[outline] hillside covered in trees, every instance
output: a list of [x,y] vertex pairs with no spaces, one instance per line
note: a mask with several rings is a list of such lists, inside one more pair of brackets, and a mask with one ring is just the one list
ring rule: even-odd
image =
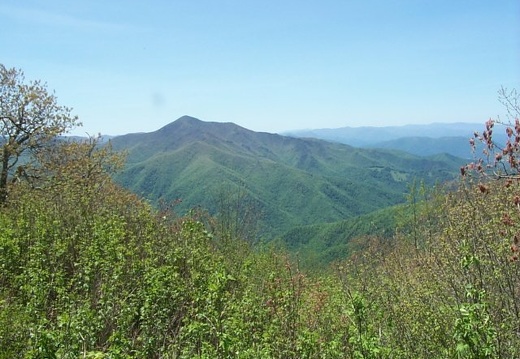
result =
[[[72,157],[55,167],[43,191],[19,182],[11,188],[9,200],[0,210],[0,238],[1,274],[0,353],[3,358],[30,357],[104,357],[311,358],[460,358],[514,358],[518,356],[519,291],[518,228],[520,217],[514,201],[520,185],[518,181],[488,183],[484,189],[466,182],[455,192],[437,194],[413,208],[415,221],[390,239],[371,236],[356,239],[360,248],[349,259],[336,261],[326,272],[314,275],[301,271],[298,262],[274,247],[252,248],[248,242],[230,235],[223,226],[203,211],[194,211],[184,216],[175,216],[166,210],[158,211],[114,183],[99,167],[107,157],[87,145],[65,144],[58,158]],[[86,168],[92,169],[88,177],[82,170]]]
[[[56,135],[76,122],[58,107],[47,113],[49,118],[66,119],[62,127],[52,127],[53,122],[42,122],[42,126],[23,127],[34,122],[19,109],[30,104],[46,105],[34,91],[28,96],[4,96],[28,88],[19,83],[16,72],[2,73],[2,157],[11,159],[9,180],[5,184],[0,214],[0,358],[515,358],[520,356],[520,267],[519,254],[520,226],[518,165],[517,156],[520,145],[520,120],[505,130],[510,137],[503,149],[493,144],[494,121],[487,122],[485,131],[473,141],[483,141],[490,156],[460,169],[462,177],[455,188],[433,190],[427,187],[409,197],[391,235],[368,234],[350,239],[356,246],[347,258],[338,258],[320,273],[305,272],[297,259],[274,245],[253,245],[228,221],[199,207],[179,215],[166,205],[158,208],[114,182],[112,175],[124,166],[123,158],[109,146],[101,146],[93,139],[82,142],[53,141]],[[14,159],[23,153],[30,154],[19,163]],[[53,130],[38,136],[47,125]]]
[[115,176],[118,183],[148,199],[153,203],[178,201],[177,210],[183,212],[200,205],[214,214],[221,213],[225,197],[239,194],[240,203],[227,204],[223,207],[242,207],[243,212],[248,209],[255,212],[258,236],[267,240],[304,225],[313,225],[346,220],[403,202],[410,183],[414,181],[422,181],[428,185],[450,181],[457,177],[464,160],[449,155],[419,156],[393,150],[361,149],[342,144],[313,139],[303,139],[252,131],[231,123],[206,122],[188,116],[184,116],[154,132],[130,134],[113,138],[111,142],[115,150],[127,152],[127,160],[125,168]]

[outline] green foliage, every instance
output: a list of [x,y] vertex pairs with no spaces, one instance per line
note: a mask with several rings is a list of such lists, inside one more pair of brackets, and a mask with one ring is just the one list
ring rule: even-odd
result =
[[496,343],[496,332],[491,323],[490,316],[488,312],[488,305],[485,301],[485,292],[476,290],[469,284],[466,289],[466,295],[469,302],[461,304],[459,308],[460,317],[455,320],[454,337],[457,342],[456,352],[459,358],[473,358],[477,359],[484,358],[497,358]]
[[[406,205],[340,223],[309,227],[287,234],[284,244],[300,251],[300,256],[292,256],[273,246],[260,243],[253,247],[256,204],[252,190],[246,186],[217,195],[214,216],[199,208],[179,216],[166,208],[159,210],[116,185],[109,176],[123,162],[120,156],[93,140],[85,142],[59,142],[39,153],[38,182],[16,182],[9,186],[9,199],[0,210],[0,358],[412,358],[517,358],[520,354],[520,269],[517,250],[520,239],[519,181],[473,183],[467,178],[458,189],[447,193],[412,184]],[[314,262],[337,259],[328,271],[305,271],[311,250],[323,250]],[[297,157],[285,152],[283,160],[324,169],[320,157]],[[342,197],[343,189],[337,180],[337,187],[327,187],[328,195]],[[333,257],[331,251],[340,249],[350,256],[345,260]],[[392,172],[379,168],[380,176],[392,178]],[[395,224],[395,234],[384,231]],[[292,145],[311,146],[297,141]],[[299,191],[307,191],[302,181]]]
[[462,161],[451,157],[425,158],[388,150],[358,149],[345,145],[310,139],[299,139],[264,133],[256,133],[228,123],[224,124],[203,122],[189,117],[184,117],[152,133],[124,135],[113,139],[114,149],[128,151],[128,160],[125,169],[115,177],[119,183],[156,203],[162,200],[171,201],[183,199],[176,209],[182,212],[196,206],[202,206],[217,215],[216,200],[224,189],[243,187],[250,202],[262,215],[259,221],[259,235],[270,240],[298,226],[336,222],[348,219],[403,202],[408,182],[413,178],[422,179],[428,184],[455,178]]
[[300,260],[302,268],[308,271],[317,271],[325,269],[333,262],[346,259],[352,253],[364,247],[366,236],[375,235],[388,239],[392,238],[396,224],[396,218],[401,206],[394,206],[343,221],[304,226],[300,226],[286,232],[274,240]]
[[[515,240],[518,231],[519,213],[514,204],[514,193],[518,193],[519,182],[486,183],[484,191],[480,185],[463,184],[457,191],[448,193],[436,192],[428,194],[426,202],[417,202],[410,196],[410,221],[403,221],[397,234],[392,240],[374,239],[337,268],[346,288],[354,288],[354,292],[366,298],[372,309],[367,320],[379,323],[380,342],[390,357],[409,358],[441,357],[452,358],[517,358],[520,341],[518,335],[518,291],[520,279]],[[358,347],[364,337],[359,336]]]
[[288,257],[269,250],[252,251],[246,242],[232,238],[203,213],[194,212],[179,218],[168,212],[160,213],[112,183],[106,170],[114,160],[111,153],[90,143],[63,143],[47,155],[39,190],[23,182],[13,185],[8,205],[0,212],[0,256],[1,270],[0,358],[132,357],[145,358],[281,357],[286,358],[317,357],[342,357],[345,343],[340,334],[345,331],[335,318],[336,308],[327,304],[327,298],[335,297],[334,304],[341,312],[342,298],[334,293],[332,285],[322,287],[309,279],[291,263]]
[[356,358],[364,359],[379,358],[383,356],[381,344],[374,329],[369,321],[369,311],[370,309],[365,299],[358,293],[350,294],[350,303],[351,307],[349,313],[351,316],[353,324],[350,328],[350,342],[352,345],[352,357],[358,359]]
[[[336,264],[333,271],[309,275],[300,269],[306,267],[274,247],[252,247],[247,238],[248,226],[255,223],[242,216],[247,209],[247,192],[231,192],[231,198],[221,198],[223,207],[233,203],[233,210],[213,217],[202,211],[192,211],[183,217],[166,210],[160,212],[114,184],[108,173],[120,159],[106,147],[98,147],[95,142],[73,143],[64,142],[45,155],[38,190],[21,181],[12,186],[10,200],[0,213],[0,284],[0,357],[51,358],[85,357],[98,358],[230,358],[397,358],[514,356],[517,341],[513,325],[516,281],[510,267],[487,256],[502,251],[500,246],[488,247],[474,240],[474,221],[489,214],[472,212],[482,193],[474,193],[476,201],[464,202],[464,195],[445,197],[440,192],[425,196],[432,204],[410,203],[417,206],[413,225],[405,221],[394,237],[366,237],[367,228],[395,218],[395,211],[384,212],[359,222],[350,222],[330,231],[335,234],[353,227],[352,243],[348,249],[353,254],[347,262]],[[476,290],[471,297],[464,294],[469,283]],[[491,223],[500,227],[501,220]]]

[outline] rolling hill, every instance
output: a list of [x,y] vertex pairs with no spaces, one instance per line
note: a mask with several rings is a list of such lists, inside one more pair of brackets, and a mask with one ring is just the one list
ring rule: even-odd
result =
[[469,160],[473,158],[473,154],[468,140],[469,137],[455,136],[443,137],[435,138],[423,136],[410,136],[376,143],[365,146],[371,148],[378,148],[395,149],[422,156],[429,156],[437,154],[446,153],[451,155]]
[[478,131],[483,129],[483,123],[433,123],[431,124],[418,124],[398,126],[388,126],[378,127],[372,126],[352,127],[328,128],[308,130],[299,130],[289,131],[283,134],[296,137],[317,138],[347,144],[358,147],[371,147],[379,143],[410,137],[427,137],[431,138],[452,137],[461,137],[468,138],[472,137],[474,131]]
[[[317,138],[363,148],[382,148],[399,150],[421,156],[426,156],[444,153],[469,160],[474,158],[468,139],[472,138],[475,131],[480,132],[484,129],[484,124],[474,123],[433,123],[431,124],[423,124],[396,126],[375,127],[371,126],[357,127],[344,127],[332,129],[297,130],[285,132],[285,135],[301,138]],[[505,129],[494,133],[494,140],[498,143],[505,143],[506,138]]]
[[401,205],[381,209],[370,213],[340,221],[331,223],[314,224],[292,228],[276,238],[276,243],[295,255],[299,261],[301,268],[313,270],[327,267],[331,262],[345,258],[363,244],[358,243],[370,236],[377,236],[388,240],[394,235]]
[[355,217],[402,202],[410,179],[421,179],[428,183],[451,180],[455,177],[463,160],[446,154],[427,157],[414,156],[401,151],[378,149],[362,149],[322,140],[295,138],[276,134],[253,132],[232,123],[204,122],[189,116],[184,116],[154,132],[130,134],[112,138],[114,150],[125,150],[128,154],[126,167],[115,179],[124,186],[156,203],[162,200],[166,201],[183,200],[176,210],[183,211],[200,205],[213,213],[218,212],[218,198],[223,190],[242,191],[247,201],[261,217],[261,235],[271,238],[298,226],[334,222]]

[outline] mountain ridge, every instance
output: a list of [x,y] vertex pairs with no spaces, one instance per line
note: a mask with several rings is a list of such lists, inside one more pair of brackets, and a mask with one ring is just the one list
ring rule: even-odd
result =
[[115,178],[124,186],[156,203],[161,200],[172,201],[178,198],[183,198],[182,210],[199,205],[215,213],[218,209],[213,202],[216,194],[224,187],[241,190],[263,215],[264,232],[272,235],[303,224],[331,222],[349,218],[402,202],[407,188],[407,182],[415,178],[423,179],[429,183],[453,179],[460,165],[460,159],[449,157],[430,158],[417,156],[394,150],[362,149],[318,139],[305,139],[249,130],[232,123],[205,122],[189,116],[184,116],[154,132],[119,136],[112,139],[113,149],[128,151],[127,167]]
[[483,124],[475,123],[467,123],[463,122],[447,123],[436,122],[429,124],[413,124],[398,126],[387,126],[377,127],[373,126],[351,127],[327,128],[308,130],[298,130],[288,131],[283,134],[296,137],[305,137],[318,138],[341,143],[347,144],[358,147],[373,147],[381,143],[392,141],[398,141],[405,138],[412,137],[422,137],[434,139],[449,137],[463,137],[468,139],[473,136],[474,131],[480,130]]

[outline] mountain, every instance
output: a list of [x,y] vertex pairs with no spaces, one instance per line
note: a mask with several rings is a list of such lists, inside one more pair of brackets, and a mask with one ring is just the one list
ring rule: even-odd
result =
[[219,200],[223,192],[232,193],[241,192],[245,201],[261,216],[261,232],[264,236],[271,237],[301,225],[335,222],[371,212],[403,201],[408,182],[415,178],[424,180],[428,183],[451,180],[457,176],[458,168],[465,161],[449,155],[429,157],[421,157],[394,150],[376,149],[361,149],[346,145],[317,139],[306,139],[251,131],[232,123],[204,122],[189,116],[184,116],[154,132],[130,134],[113,138],[111,142],[115,150],[125,150],[128,154],[126,168],[115,178],[123,185],[153,202],[183,200],[177,209],[183,211],[200,205],[214,213],[219,210]]
[[[425,156],[442,153],[446,153],[463,158],[471,158],[472,154],[467,140],[472,137],[475,131],[482,131],[484,126],[478,123],[434,123],[432,124],[377,127],[366,126],[362,127],[345,127],[333,129],[298,130],[286,132],[285,135],[301,138],[315,138],[352,145],[357,147],[372,148],[388,148],[401,150],[418,155]],[[503,141],[506,136],[497,136],[496,140]]]
[[473,154],[470,147],[468,139],[469,137],[456,136],[435,138],[422,136],[412,136],[380,142],[368,145],[365,147],[372,148],[378,148],[395,149],[421,156],[429,156],[442,153],[449,153],[449,154],[457,157],[469,159],[473,158]]
[[355,146],[369,146],[378,143],[406,137],[428,137],[432,138],[449,137],[471,137],[475,131],[479,131],[483,129],[483,124],[479,123],[433,123],[431,124],[417,124],[398,126],[384,126],[380,127],[370,126],[352,127],[330,128],[307,130],[299,130],[289,131],[283,134],[288,136],[319,138],[337,142],[349,144]]

